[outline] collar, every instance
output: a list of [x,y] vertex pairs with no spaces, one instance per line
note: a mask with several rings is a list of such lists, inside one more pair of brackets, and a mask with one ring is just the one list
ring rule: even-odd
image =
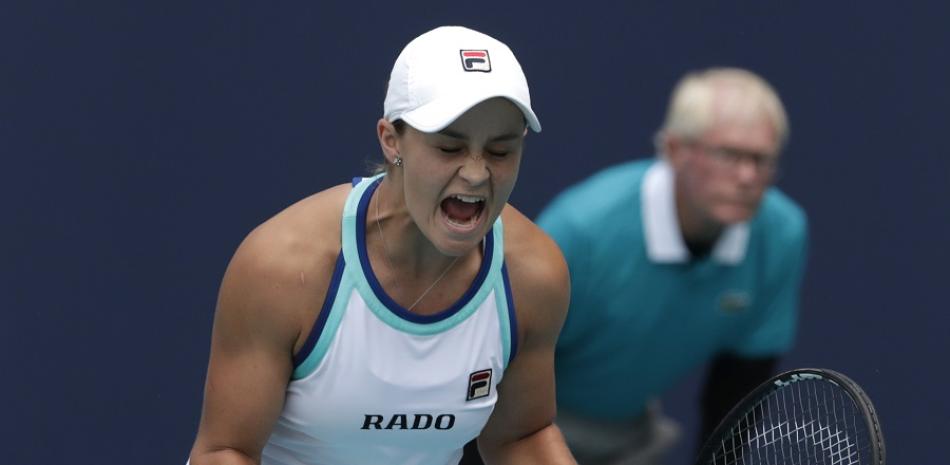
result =
[[[676,214],[673,172],[668,162],[659,158],[645,173],[641,189],[641,208],[647,254],[652,261],[660,263],[681,263],[687,261],[692,257],[684,242]],[[717,240],[711,253],[712,258],[722,264],[735,265],[743,260],[748,245],[749,227],[747,221],[726,227]]]

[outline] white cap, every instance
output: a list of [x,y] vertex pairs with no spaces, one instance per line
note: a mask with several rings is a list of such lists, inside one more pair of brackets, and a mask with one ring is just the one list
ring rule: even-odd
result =
[[384,118],[390,121],[402,120],[422,132],[439,132],[471,108],[489,98],[504,97],[513,102],[523,113],[529,127],[539,133],[542,127],[531,108],[528,85],[520,65],[511,50],[503,43],[482,33],[459,26],[443,26],[425,33],[412,40],[400,53],[392,70],[384,106]]

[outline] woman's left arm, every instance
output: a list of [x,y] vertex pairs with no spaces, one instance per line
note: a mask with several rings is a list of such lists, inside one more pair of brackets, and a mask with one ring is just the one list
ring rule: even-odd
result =
[[570,286],[567,266],[560,251],[552,240],[521,214],[508,207],[504,217],[506,232],[506,259],[519,328],[519,349],[499,385],[499,399],[492,415],[479,437],[478,444],[484,463],[492,465],[517,464],[576,464],[554,422],[556,411],[554,376],[554,356],[555,344],[566,315],[569,302]]

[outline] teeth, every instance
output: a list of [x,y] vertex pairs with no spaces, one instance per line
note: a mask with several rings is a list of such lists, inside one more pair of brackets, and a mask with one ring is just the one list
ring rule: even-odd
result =
[[448,222],[457,226],[464,226],[462,227],[468,226],[475,223],[477,221],[478,217],[476,216],[471,218],[467,221],[459,221],[451,218],[447,218]]
[[451,197],[455,198],[466,203],[475,203],[483,201],[484,200],[480,197],[476,196],[469,196],[456,194]]

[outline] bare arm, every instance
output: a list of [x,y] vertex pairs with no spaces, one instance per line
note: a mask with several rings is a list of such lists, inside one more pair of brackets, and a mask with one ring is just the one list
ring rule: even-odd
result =
[[511,233],[506,232],[506,255],[519,325],[522,332],[520,350],[505,373],[505,377],[499,387],[499,400],[478,441],[482,457],[487,464],[575,464],[560,432],[553,423],[556,413],[554,379],[554,347],[566,314],[569,300],[569,279],[566,265],[560,252],[551,240],[519,213],[510,211],[504,219]]
[[191,455],[191,464],[256,464],[260,462],[260,453],[281,410],[287,381],[291,373],[291,354],[297,331],[290,319],[280,317],[282,312],[272,310],[282,302],[273,296],[272,288],[281,287],[280,278],[267,270],[268,265],[261,264],[262,244],[255,243],[255,238],[250,237],[235,255],[224,277],[216,310],[202,416],[197,437]]
[[[286,389],[293,370],[293,352],[301,346],[322,302],[333,265],[334,253],[327,254],[313,243],[322,244],[329,251],[338,251],[338,240],[312,241],[319,230],[332,237],[340,231],[333,227],[339,220],[337,208],[325,208],[326,203],[317,197],[289,209],[252,232],[235,253],[223,280],[216,309],[202,415],[196,439],[190,457],[191,465],[226,464],[260,464],[262,450],[283,407]],[[318,216],[333,218],[332,224],[306,223],[298,220]],[[316,215],[314,211],[330,210],[327,215]]]

